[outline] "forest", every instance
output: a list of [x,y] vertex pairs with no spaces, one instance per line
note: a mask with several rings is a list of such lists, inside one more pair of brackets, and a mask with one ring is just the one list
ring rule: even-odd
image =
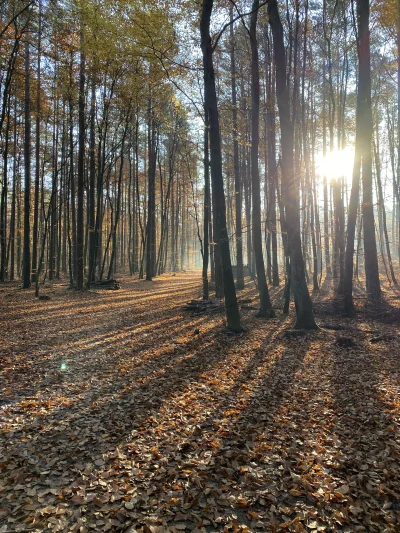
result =
[[0,532],[125,533],[293,532],[400,533],[400,0],[0,0]]

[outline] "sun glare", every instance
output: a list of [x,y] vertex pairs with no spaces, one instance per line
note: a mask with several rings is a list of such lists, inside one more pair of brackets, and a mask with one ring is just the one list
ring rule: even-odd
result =
[[329,181],[343,177],[348,183],[351,182],[354,158],[354,149],[350,147],[347,147],[343,150],[337,150],[327,153],[325,157],[321,157],[319,165],[320,174],[326,177],[328,181]]

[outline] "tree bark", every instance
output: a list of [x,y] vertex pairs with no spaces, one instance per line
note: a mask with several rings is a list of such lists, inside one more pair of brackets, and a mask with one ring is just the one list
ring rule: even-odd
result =
[[30,105],[30,52],[29,35],[27,32],[25,46],[25,109],[24,113],[25,117],[24,161],[25,170],[24,183],[24,233],[23,256],[23,289],[30,288],[31,278],[31,266],[30,243],[30,198],[31,176],[31,128]]
[[222,168],[221,144],[214,69],[213,65],[212,48],[210,33],[210,20],[213,7],[213,0],[203,0],[200,25],[201,45],[203,57],[204,77],[204,86],[205,104],[209,119],[210,133],[211,173],[213,200],[213,207],[216,213],[216,226],[217,234],[213,237],[219,245],[223,274],[223,279],[227,324],[228,328],[236,332],[242,331],[232,270],[228,237],[226,226],[226,212]]
[[254,247],[258,289],[260,301],[259,316],[268,317],[276,317],[271,304],[265,272],[262,245],[260,184],[258,158],[259,138],[259,116],[260,94],[259,67],[258,46],[256,33],[259,4],[259,0],[254,0],[252,7],[252,13],[250,23],[251,61],[251,85],[252,107],[251,123],[252,133],[251,157],[252,194],[253,206],[252,215],[253,243]]
[[232,108],[233,144],[234,174],[235,196],[235,215],[236,237],[236,290],[244,290],[243,250],[242,235],[242,193],[239,160],[238,125],[237,98],[236,81],[236,76],[235,47],[233,29],[233,7],[231,4],[230,9],[230,46],[231,80]]
[[286,82],[286,57],[283,36],[283,29],[278,9],[277,0],[270,0],[268,6],[269,20],[273,34],[276,76],[276,88],[281,130],[282,148],[282,198],[285,209],[285,215],[291,266],[291,281],[296,310],[296,328],[313,329],[317,328],[314,316],[312,304],[306,281],[300,234],[300,221],[299,204],[296,178],[294,174],[293,163],[293,124],[290,117],[290,108],[288,88]]
[[370,39],[369,23],[370,9],[369,0],[357,0],[358,35],[359,45],[359,90],[361,94],[360,108],[361,128],[361,154],[363,197],[362,209],[363,213],[364,235],[364,253],[367,295],[372,300],[379,300],[381,296],[379,273],[377,254],[373,204],[372,179],[372,140],[373,130],[371,97]]

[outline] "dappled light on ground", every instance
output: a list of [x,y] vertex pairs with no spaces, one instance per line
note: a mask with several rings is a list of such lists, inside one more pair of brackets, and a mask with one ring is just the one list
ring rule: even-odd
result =
[[[193,315],[183,309],[186,302],[202,294],[196,273],[163,276],[152,283],[123,279],[121,291],[77,295],[55,284],[50,301],[36,301],[31,294],[5,288],[0,294],[3,312],[1,353],[0,531],[120,532],[237,531],[335,531],[396,532],[400,521],[400,451],[399,432],[400,390],[399,325],[384,325],[362,316],[358,321],[340,320],[356,343],[350,350],[337,345],[338,332],[324,329],[293,338],[284,336],[293,321],[279,312],[282,290],[271,291],[278,316],[272,320],[256,319],[254,310],[243,308],[244,334],[232,335],[224,328],[224,313]],[[255,285],[249,278],[238,299],[256,301]],[[376,344],[369,342],[373,335],[390,333],[392,337]],[[323,290],[317,297],[317,306],[325,300]]]

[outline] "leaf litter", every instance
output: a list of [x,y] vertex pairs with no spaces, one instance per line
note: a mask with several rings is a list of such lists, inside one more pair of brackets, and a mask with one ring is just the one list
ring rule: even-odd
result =
[[[356,320],[336,319],[336,327],[296,336],[286,335],[293,320],[280,314],[274,320],[255,319],[256,293],[249,279],[239,299],[255,305],[241,307],[245,333],[233,337],[224,328],[223,313],[188,313],[184,305],[200,297],[199,282],[191,272],[173,277],[165,275],[151,283],[124,278],[119,292],[73,294],[61,285],[53,285],[50,302],[34,300],[33,294],[12,289],[0,293],[2,342],[0,356],[0,532],[86,532],[95,531],[156,533],[169,532],[319,532],[399,532],[400,516],[400,442],[399,438],[400,386],[400,325],[380,323],[365,315]],[[348,328],[354,343],[342,347],[337,331]],[[278,306],[281,293],[272,291],[274,301]],[[382,342],[370,341],[380,335]]]

